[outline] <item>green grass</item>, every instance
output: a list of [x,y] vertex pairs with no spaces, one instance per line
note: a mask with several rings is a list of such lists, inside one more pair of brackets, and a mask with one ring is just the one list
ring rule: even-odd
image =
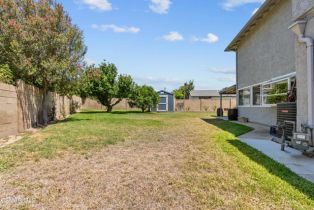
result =
[[124,141],[129,138],[140,133],[147,133],[151,130],[168,125],[167,119],[180,119],[198,116],[205,116],[201,113],[142,113],[138,111],[115,111],[109,114],[103,111],[85,110],[83,112],[75,114],[65,120],[47,127],[32,135],[27,135],[20,141],[12,145],[0,149],[0,172],[14,167],[28,160],[35,161],[45,158],[51,158],[62,155],[67,152],[71,152],[85,154],[92,151],[101,149],[109,145],[115,144],[118,142]]
[[105,147],[119,142],[140,140],[151,141],[172,138],[178,133],[178,137],[187,142],[183,160],[179,160],[182,176],[176,180],[177,186],[185,190],[191,197],[196,209],[314,209],[314,184],[298,176],[287,168],[247,145],[238,140],[237,136],[253,130],[248,127],[230,122],[214,119],[205,113],[163,113],[115,112],[110,114],[98,111],[87,110],[81,113],[76,114],[61,122],[47,127],[32,135],[27,135],[20,141],[14,144],[0,149],[0,172],[4,172],[28,161],[35,161],[45,158],[61,157],[66,153],[89,155]]
[[238,136],[251,130],[251,128],[230,122],[214,119],[205,120],[211,125],[211,131],[208,135],[211,141],[205,138],[196,143],[196,147],[198,147],[200,152],[198,155],[194,154],[193,157],[189,157],[189,162],[186,169],[190,171],[186,175],[186,183],[191,190],[191,194],[206,208],[254,209],[314,209],[314,184],[300,177],[281,164],[275,161],[237,139]]

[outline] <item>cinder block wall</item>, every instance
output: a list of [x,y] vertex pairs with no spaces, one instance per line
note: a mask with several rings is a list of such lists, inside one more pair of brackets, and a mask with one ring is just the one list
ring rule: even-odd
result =
[[[175,107],[175,111],[184,112],[215,112],[220,106],[220,100],[218,99],[190,99],[188,100],[176,100]],[[236,106],[236,98],[227,98],[222,100],[222,105],[224,109],[228,109],[235,108]]]
[[[42,90],[33,86],[25,84],[23,81],[18,81],[16,86],[0,83],[0,138],[11,135],[15,135],[19,132],[23,132],[28,129],[38,126],[42,120],[41,118],[42,106]],[[104,107],[96,101],[89,99],[83,100],[77,96],[70,98],[60,95],[56,93],[50,92],[47,99],[48,101],[48,112],[49,120],[62,120],[72,113],[80,110],[81,108],[86,109],[103,109]]]
[[0,84],[0,138],[6,136],[16,134],[18,131],[18,114],[17,95],[16,90],[14,86],[1,83]]

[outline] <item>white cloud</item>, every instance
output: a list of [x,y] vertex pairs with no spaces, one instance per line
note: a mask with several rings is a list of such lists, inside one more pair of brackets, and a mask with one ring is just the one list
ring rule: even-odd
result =
[[118,26],[114,24],[104,24],[100,25],[96,24],[92,24],[91,28],[96,29],[102,31],[112,30],[113,32],[120,33],[136,33],[140,32],[140,28],[136,27]]
[[206,35],[208,36],[203,38],[199,37],[194,37],[193,36],[192,41],[197,42],[202,42],[211,43],[215,43],[219,41],[219,37],[217,35],[210,33]]
[[253,10],[252,15],[252,16],[256,14],[255,13],[260,9],[258,8],[257,8]]
[[169,32],[169,33],[163,36],[162,38],[167,41],[174,42],[179,41],[183,41],[184,39],[184,38],[180,33],[176,32]]
[[143,85],[148,85],[152,86],[157,90],[161,90],[165,89],[169,91],[177,88],[185,82],[184,80],[179,80],[174,78],[166,77],[161,77],[143,76],[135,76],[134,79],[138,84]]
[[222,82],[226,82],[235,83],[236,81],[236,77],[231,75],[230,76],[218,77],[217,80]]
[[254,3],[264,3],[265,0],[224,0],[223,7],[225,10],[230,11],[237,7],[247,4]]
[[114,8],[112,8],[112,4],[107,0],[83,0],[82,2],[87,5],[88,5],[90,9],[98,9],[104,11],[110,11]]
[[230,68],[219,68],[221,69],[217,68],[211,68],[210,67],[209,72],[213,73],[222,74],[228,74],[233,75],[235,74],[235,70]]
[[171,0],[149,0],[151,1],[151,5],[150,3],[149,8],[154,12],[160,14],[164,14],[168,13],[169,8],[170,10],[170,5],[172,4]]

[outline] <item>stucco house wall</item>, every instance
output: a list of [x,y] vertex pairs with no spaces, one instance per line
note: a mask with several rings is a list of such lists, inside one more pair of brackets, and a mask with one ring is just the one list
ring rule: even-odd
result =
[[[308,117],[308,107],[307,84],[307,62],[306,45],[299,42],[297,37],[295,35],[295,64],[297,71],[297,93],[298,97],[297,102],[297,119],[298,127],[300,127],[302,123],[307,123]],[[292,22],[299,18],[303,16],[311,10],[313,10],[314,4],[314,0],[292,0]],[[309,19],[306,27],[305,36],[314,37],[314,21],[313,17]]]
[[314,6],[314,0],[292,0],[292,11],[293,19],[299,18],[301,16],[305,13],[309,11],[309,9],[313,8]]
[[[262,20],[262,23],[258,24],[254,29],[241,43],[237,52],[237,81],[238,89],[267,81],[273,78],[295,72],[296,71],[295,62],[295,38],[292,32],[288,29],[291,23],[292,17],[292,1],[286,0],[276,6],[267,17]],[[250,121],[257,122],[269,125],[272,124],[276,124],[276,107],[243,107],[239,106],[239,116],[243,116],[249,118]]]

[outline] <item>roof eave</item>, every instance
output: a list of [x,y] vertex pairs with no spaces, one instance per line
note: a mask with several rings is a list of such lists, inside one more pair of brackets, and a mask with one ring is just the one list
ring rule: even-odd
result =
[[265,13],[267,13],[271,7],[278,3],[281,0],[266,0],[264,3],[258,10],[251,18],[247,23],[236,36],[227,47],[225,50],[225,52],[237,51],[237,50],[242,38],[244,38],[247,32],[249,32],[251,28],[255,26],[257,21],[264,17]]

